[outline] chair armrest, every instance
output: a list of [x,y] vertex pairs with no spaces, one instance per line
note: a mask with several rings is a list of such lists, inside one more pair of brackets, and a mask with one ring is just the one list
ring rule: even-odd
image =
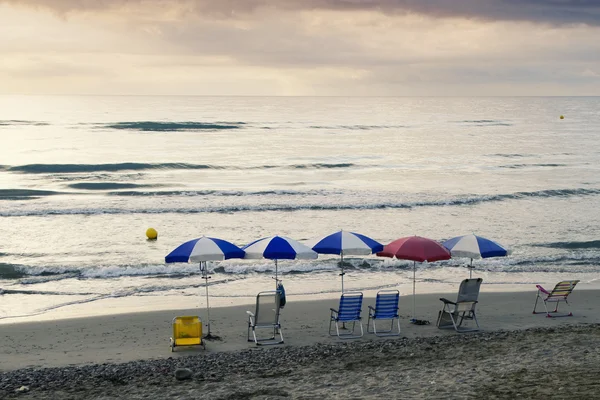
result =
[[249,316],[254,317],[254,314],[250,311],[246,311],[246,312]]
[[373,307],[371,306],[370,306],[368,306],[369,309],[375,311],[377,310]]
[[536,285],[536,288],[541,292],[548,295],[551,293],[546,290],[540,285]]
[[440,298],[440,300],[446,304],[451,304],[456,305],[456,303],[445,298]]

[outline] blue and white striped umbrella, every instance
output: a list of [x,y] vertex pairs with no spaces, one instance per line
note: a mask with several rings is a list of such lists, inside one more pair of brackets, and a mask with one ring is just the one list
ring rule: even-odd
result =
[[342,294],[344,291],[344,268],[343,259],[344,255],[367,255],[376,253],[382,251],[384,246],[380,243],[364,235],[352,232],[340,230],[334,233],[308,242],[307,245],[319,254],[336,254],[341,256],[341,260],[340,264],[341,268]]
[[466,235],[457,237],[445,241],[445,242],[441,244],[451,252],[452,257],[462,257],[471,259],[470,272],[470,276],[471,278],[472,263],[473,259],[508,256],[508,250],[501,245],[489,239],[477,236],[473,234]]
[[307,246],[295,240],[286,237],[278,236],[263,238],[255,241],[241,248],[245,251],[244,259],[259,259],[263,258],[270,259],[275,261],[276,283],[276,288],[278,281],[278,273],[277,260],[286,259],[292,260],[295,259],[318,259],[318,254]]
[[244,258],[245,252],[237,246],[225,240],[203,236],[203,237],[191,240],[182,244],[165,257],[165,263],[184,262],[193,262],[220,261],[233,258]]
[[211,334],[209,298],[208,291],[208,280],[207,261],[220,261],[235,258],[244,258],[245,252],[237,246],[225,240],[203,236],[183,243],[165,257],[165,263],[189,262],[194,263],[200,263],[200,269],[202,276],[205,280],[205,285],[207,308],[207,334],[205,338],[214,338]]

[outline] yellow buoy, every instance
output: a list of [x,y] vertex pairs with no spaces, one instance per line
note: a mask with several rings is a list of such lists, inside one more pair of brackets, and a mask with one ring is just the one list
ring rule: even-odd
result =
[[146,235],[148,239],[152,240],[156,240],[158,235],[157,231],[153,228],[148,228],[146,232]]
[[564,119],[564,116],[562,115],[561,114],[560,119]]

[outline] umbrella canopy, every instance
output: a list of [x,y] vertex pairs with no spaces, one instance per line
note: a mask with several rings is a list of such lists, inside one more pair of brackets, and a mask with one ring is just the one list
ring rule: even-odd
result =
[[415,321],[415,302],[416,262],[432,262],[442,260],[447,260],[451,258],[451,254],[447,249],[437,242],[431,239],[417,236],[411,236],[398,239],[384,246],[384,250],[376,254],[379,256],[390,257],[395,257],[399,259],[410,260],[414,261],[413,266],[413,321]]
[[207,308],[207,333],[206,338],[215,338],[211,335],[210,328],[210,313],[208,289],[208,280],[207,261],[220,261],[233,258],[244,258],[245,252],[235,245],[225,240],[203,236],[199,238],[191,240],[180,245],[165,257],[165,263],[187,262],[194,263],[200,263],[200,270],[205,281],[206,300]]
[[237,246],[225,240],[203,236],[203,237],[191,240],[182,244],[165,257],[165,263],[184,262],[191,262],[220,261],[233,258],[244,258],[245,252]]
[[331,234],[308,242],[308,246],[312,248],[315,252],[322,254],[336,254],[341,256],[341,266],[342,294],[344,291],[344,268],[343,259],[344,255],[367,255],[379,252],[383,250],[384,246],[380,243],[364,235],[352,232],[341,230]]
[[452,257],[462,257],[471,259],[470,272],[470,278],[472,271],[472,259],[508,256],[508,250],[501,245],[491,240],[472,234],[466,235],[455,237],[444,242],[443,246],[451,252]]
[[277,260],[286,259],[318,259],[318,254],[307,246],[295,240],[285,237],[276,236],[259,239],[241,248],[245,251],[244,259],[259,259],[263,258],[275,260],[276,286],[277,288],[278,279]]
[[451,255],[447,249],[434,240],[418,236],[411,236],[398,239],[386,245],[382,251],[377,253],[378,256],[391,257],[395,257],[399,259],[410,260],[417,262],[431,262],[450,259]]

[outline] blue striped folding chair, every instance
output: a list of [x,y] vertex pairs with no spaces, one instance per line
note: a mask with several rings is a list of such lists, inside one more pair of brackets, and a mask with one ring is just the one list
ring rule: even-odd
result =
[[[364,334],[361,317],[363,294],[362,292],[348,292],[341,295],[338,311],[332,308],[331,309],[329,331],[330,336],[334,336],[336,335],[341,339],[361,338]],[[348,323],[352,321],[352,329],[345,333],[340,333],[339,323]],[[357,321],[360,327],[361,335],[354,335],[355,327]],[[335,321],[336,334],[332,334],[332,325]]]
[[[377,294],[375,307],[369,306],[369,312],[367,330],[369,333],[373,333],[377,336],[400,336],[400,326],[398,310],[399,310],[399,290],[380,290]],[[378,320],[391,320],[391,327],[387,330],[377,330],[376,321]],[[394,329],[394,320],[397,320],[397,333]],[[371,320],[373,331],[370,330]]]

